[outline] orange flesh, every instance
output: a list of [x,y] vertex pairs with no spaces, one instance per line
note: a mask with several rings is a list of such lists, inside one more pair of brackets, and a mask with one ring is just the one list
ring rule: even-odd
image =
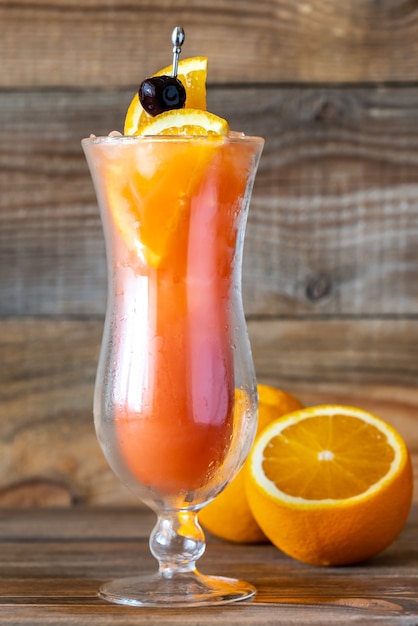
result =
[[125,319],[117,344],[123,354],[124,372],[119,372],[115,392],[114,416],[121,460],[141,482],[169,495],[202,487],[222,464],[230,446],[234,409],[234,378],[231,330],[231,294],[237,226],[255,147],[217,141],[168,140],[134,145],[112,155],[101,154],[101,177],[105,178],[110,219],[108,232],[116,252],[113,260],[117,315]]
[[278,436],[274,437],[264,451],[263,469],[267,477],[282,491],[290,495],[310,500],[319,499],[345,499],[361,494],[380,479],[387,474],[394,459],[394,450],[383,433],[373,425],[354,417],[339,415],[334,417],[324,415],[298,422],[285,428]]

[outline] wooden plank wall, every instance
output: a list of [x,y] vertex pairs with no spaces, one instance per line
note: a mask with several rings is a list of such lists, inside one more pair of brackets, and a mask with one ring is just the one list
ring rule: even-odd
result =
[[41,504],[124,504],[134,502],[108,470],[97,444],[91,418],[92,394],[105,305],[106,275],[103,240],[93,189],[80,146],[81,137],[122,127],[125,110],[140,79],[170,62],[170,31],[176,23],[186,27],[185,56],[207,55],[210,60],[208,99],[210,109],[229,119],[233,128],[264,136],[267,141],[255,188],[245,247],[244,300],[259,381],[289,389],[308,404],[337,401],[371,408],[396,426],[408,441],[418,475],[418,7],[417,0],[356,0],[346,3],[335,0],[211,0],[165,0],[98,3],[94,0],[0,1],[0,448],[0,505]]

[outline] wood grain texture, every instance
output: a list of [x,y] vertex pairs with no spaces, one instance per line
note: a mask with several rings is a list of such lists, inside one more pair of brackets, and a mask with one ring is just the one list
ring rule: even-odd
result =
[[[103,320],[10,319],[0,321],[0,506],[25,504],[31,499],[33,505],[56,504],[132,504],[137,502],[116,479],[104,459],[95,435],[92,416],[93,391]],[[418,405],[418,390],[416,386],[418,375],[418,320],[253,320],[248,323],[258,380],[291,391],[307,404],[340,403],[363,407],[374,412],[394,425],[407,441],[413,459],[415,478],[418,485],[418,431],[416,424]],[[51,483],[56,486],[57,491],[51,491]]]
[[139,0],[100,3],[95,0],[75,1],[1,0],[0,5],[0,87],[77,86],[93,85],[102,87],[136,85],[141,78],[168,64],[170,56],[170,34],[174,24],[180,23],[185,27],[187,36],[184,52],[187,56],[206,55],[210,58],[210,81],[215,83],[340,82],[417,81],[418,53],[418,33],[417,6],[415,0],[356,0],[346,3],[335,0],[308,0],[301,2],[290,0],[243,0],[239,2],[196,0],[162,0],[152,3]]
[[[110,578],[155,571],[155,562],[150,555],[147,538],[156,518],[148,512],[135,510],[97,510],[77,508],[67,511],[33,511],[30,516],[21,511],[0,511],[0,621],[5,625],[29,624],[33,626],[98,624],[102,626],[124,624],[185,625],[213,626],[217,624],[257,626],[282,624],[320,626],[328,624],[343,626],[354,624],[388,626],[412,626],[418,618],[417,584],[418,558],[416,539],[418,528],[418,510],[415,505],[404,529],[395,542],[384,552],[364,564],[342,568],[323,568],[307,566],[285,556],[271,545],[241,546],[225,543],[208,535],[206,553],[201,562],[201,571],[227,576],[236,576],[251,581],[258,590],[253,602],[216,608],[180,610],[135,609],[109,604],[97,598],[96,593],[101,583]],[[40,529],[49,529],[47,534]]]
[[[418,310],[418,137],[417,129],[418,89],[285,89],[266,87],[260,90],[249,88],[209,90],[210,108],[231,120],[232,127],[267,137],[253,196],[244,255],[244,297],[247,316],[291,315],[296,316],[363,315],[388,316],[415,315]],[[79,140],[93,131],[102,135],[122,122],[132,91],[100,92],[36,92],[3,94],[0,100],[0,124],[4,130],[0,151],[0,315],[57,315],[74,316],[103,315],[105,305],[106,277],[103,237],[93,188]]]
[[[140,79],[170,62],[170,29],[179,22],[187,29],[183,56],[209,55],[208,108],[230,120],[232,128],[266,137],[266,145],[254,191],[244,255],[244,299],[259,380],[290,389],[306,403],[341,402],[367,407],[394,424],[408,440],[418,476],[417,408],[418,298],[418,5],[415,0],[356,0],[346,3],[335,0],[274,0],[248,1],[164,0],[152,4],[139,0],[100,3],[95,0],[0,0],[0,277],[0,506],[102,504],[131,504],[135,502],[109,470],[96,441],[92,421],[92,395],[106,299],[106,269],[103,236],[93,188],[79,139],[121,127],[127,106]],[[95,603],[87,610],[74,596],[68,602],[75,614],[94,617]],[[22,606],[19,618],[32,625],[34,604]],[[3,603],[4,617],[9,624],[19,607]],[[332,622],[335,606],[320,615],[320,623]],[[65,619],[58,609],[48,607],[60,619]],[[272,619],[268,607],[262,617]]]
[[[21,487],[29,480],[39,479],[41,490],[51,481],[58,482],[67,493],[71,504],[80,501],[95,503],[117,500],[132,502],[133,500],[110,471],[100,449],[95,435],[92,416],[93,390],[103,323],[95,321],[13,320],[0,321],[0,485],[3,489],[0,500],[5,506],[10,500],[10,490],[14,495],[14,504],[27,498]],[[60,492],[54,503],[59,504],[63,496]]]

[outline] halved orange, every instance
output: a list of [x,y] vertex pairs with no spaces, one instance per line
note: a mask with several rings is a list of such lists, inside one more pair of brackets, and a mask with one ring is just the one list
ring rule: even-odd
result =
[[[178,78],[183,84],[186,90],[186,100],[185,107],[195,109],[206,110],[206,88],[207,66],[208,62],[206,57],[192,57],[180,60],[178,66]],[[127,111],[124,128],[124,135],[140,134],[138,131],[140,126],[153,118],[142,108],[137,92],[132,99]],[[171,65],[157,72],[154,76],[171,75],[172,67]]]
[[247,497],[255,519],[268,538],[285,553],[307,563],[319,565],[340,565],[362,561],[375,555],[392,543],[405,524],[411,506],[413,486],[412,469],[408,450],[400,434],[390,425],[367,411],[352,407],[325,405],[299,410],[273,422],[258,438],[250,455],[246,480]]

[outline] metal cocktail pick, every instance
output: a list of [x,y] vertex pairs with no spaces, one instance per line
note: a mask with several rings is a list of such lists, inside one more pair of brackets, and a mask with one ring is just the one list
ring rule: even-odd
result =
[[176,77],[178,72],[178,64],[179,56],[181,52],[181,47],[184,42],[185,38],[185,33],[183,28],[177,25],[172,32],[171,38],[173,46],[173,54],[172,73],[172,77]]

